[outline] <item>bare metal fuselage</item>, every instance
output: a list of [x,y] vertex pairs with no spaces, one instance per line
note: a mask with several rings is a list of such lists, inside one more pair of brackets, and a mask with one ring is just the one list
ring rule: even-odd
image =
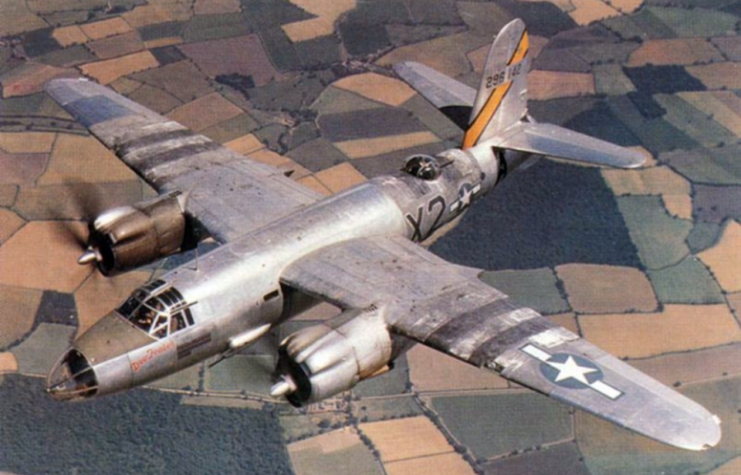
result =
[[282,286],[280,280],[283,269],[300,258],[326,246],[357,238],[373,236],[403,236],[418,242],[427,240],[439,229],[464,213],[470,204],[493,188],[500,177],[501,161],[490,149],[473,149],[467,151],[451,150],[436,157],[443,165],[439,178],[427,180],[404,173],[376,178],[337,195],[327,198],[183,265],[160,278],[161,286],[176,288],[187,304],[192,315],[193,324],[164,338],[157,338],[137,328],[115,311],[107,315],[74,343],[72,349],[87,359],[96,379],[96,390],[80,393],[72,387],[66,389],[58,383],[64,372],[68,377],[76,371],[65,367],[65,356],[50,373],[49,392],[62,399],[75,399],[78,394],[103,395],[142,385],[234,348],[234,341],[240,340],[239,346],[251,343],[272,327],[305,310],[315,302],[311,297]]

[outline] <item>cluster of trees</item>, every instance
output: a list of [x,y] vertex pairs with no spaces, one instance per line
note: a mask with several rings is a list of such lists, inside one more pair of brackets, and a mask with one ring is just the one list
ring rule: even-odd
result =
[[0,388],[0,440],[4,441],[0,455],[0,471],[31,474],[70,474],[73,470],[80,475],[107,473],[168,474],[241,474],[245,473],[278,474],[292,473],[290,461],[281,437],[281,430],[276,418],[267,412],[243,409],[180,405],[180,396],[156,391],[139,390],[77,404],[57,403],[45,394],[42,380],[8,375]]

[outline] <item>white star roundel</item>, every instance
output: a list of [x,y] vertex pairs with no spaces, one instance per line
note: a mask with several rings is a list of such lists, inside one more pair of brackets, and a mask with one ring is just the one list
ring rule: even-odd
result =
[[573,379],[587,385],[591,384],[586,377],[587,374],[599,372],[599,369],[587,366],[581,366],[576,361],[572,355],[568,355],[566,361],[562,363],[556,362],[555,360],[548,363],[549,366],[557,370],[557,374],[555,377],[555,382],[566,381],[564,380]]
[[540,369],[542,374],[550,381],[559,386],[570,389],[584,389],[589,388],[612,400],[619,398],[623,393],[603,381],[603,372],[594,362],[582,357],[566,353],[557,353],[552,355],[533,345],[529,344],[520,349],[525,353],[541,362]]
[[461,211],[465,209],[470,206],[472,202],[474,197],[481,189],[481,185],[479,184],[473,186],[468,183],[464,183],[459,190],[458,198],[455,202],[451,204],[450,209],[451,212]]

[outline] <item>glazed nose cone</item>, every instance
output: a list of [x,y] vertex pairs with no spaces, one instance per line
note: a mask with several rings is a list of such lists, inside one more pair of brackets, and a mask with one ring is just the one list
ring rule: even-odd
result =
[[65,353],[55,365],[51,369],[47,378],[47,386],[46,390],[55,400],[64,401],[79,400],[89,398],[95,395],[98,389],[98,382],[93,368],[85,356],[77,350],[73,348]]

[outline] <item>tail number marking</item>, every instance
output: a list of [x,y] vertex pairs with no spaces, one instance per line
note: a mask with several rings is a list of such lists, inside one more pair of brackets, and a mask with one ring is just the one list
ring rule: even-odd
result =
[[516,64],[506,67],[505,69],[486,77],[486,88],[491,89],[500,85],[506,82],[509,82],[524,72],[523,65],[524,61],[521,61]]

